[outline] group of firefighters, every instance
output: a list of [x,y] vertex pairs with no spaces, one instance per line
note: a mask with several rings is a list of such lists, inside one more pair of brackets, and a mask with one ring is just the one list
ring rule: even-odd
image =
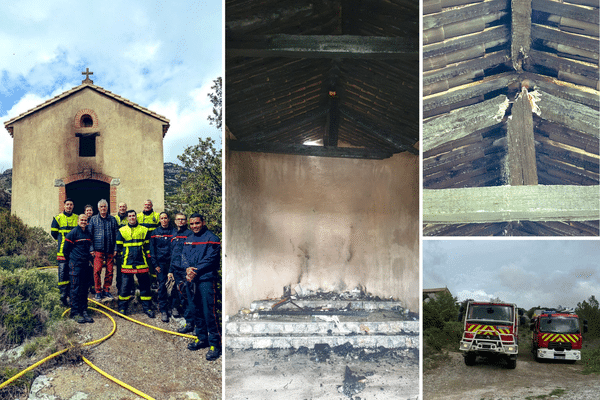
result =
[[[175,215],[175,229],[171,226],[168,214],[154,212],[152,200],[146,200],[142,213],[138,214],[124,203],[120,203],[117,215],[113,216],[108,213],[108,203],[105,199],[98,201],[98,214],[93,215],[93,207],[86,205],[84,214],[77,215],[73,213],[74,201],[68,197],[64,202],[64,211],[52,219],[51,234],[57,241],[58,283],[63,305],[71,307],[71,317],[79,323],[94,322],[87,312],[88,290],[92,284],[96,301],[113,298],[110,290],[113,280],[113,266],[116,266],[118,302],[118,309],[121,314],[127,315],[129,302],[134,294],[134,277],[137,277],[143,311],[150,318],[155,318],[152,300],[151,284],[156,281],[158,288],[158,305],[162,321],[168,323],[171,316],[177,318],[184,317],[187,324],[177,332],[184,333],[194,333],[197,338],[187,349],[196,350],[209,347],[206,357],[209,361],[219,359],[221,352],[221,333],[216,309],[218,272],[220,261],[220,239],[206,228],[203,216],[197,213],[191,215],[188,223],[187,216],[181,212]],[[104,281],[100,278],[104,264],[106,268]]]

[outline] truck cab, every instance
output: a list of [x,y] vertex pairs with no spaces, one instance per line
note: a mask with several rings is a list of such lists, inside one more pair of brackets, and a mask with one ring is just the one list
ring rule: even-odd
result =
[[[530,327],[532,331],[532,352],[535,360],[546,359],[565,360],[573,362],[581,359],[582,336],[581,334],[579,318],[573,311],[549,309],[551,310],[538,310],[534,313]],[[587,332],[587,321],[583,320],[583,333]]]
[[518,327],[520,320],[524,321],[523,313],[515,304],[468,301],[465,308],[461,308],[459,320],[464,321],[463,333],[459,348],[463,353],[465,364],[471,366],[475,364],[477,356],[493,356],[505,358],[509,369],[516,368],[518,349]]

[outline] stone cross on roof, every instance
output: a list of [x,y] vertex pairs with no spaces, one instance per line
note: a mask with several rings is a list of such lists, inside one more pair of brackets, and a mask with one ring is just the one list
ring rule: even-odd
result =
[[93,84],[93,80],[92,80],[88,77],[94,73],[92,72],[90,72],[88,67],[87,69],[86,67],[86,71],[81,73],[83,74],[81,75],[86,75],[86,79],[81,82],[84,83],[88,83]]

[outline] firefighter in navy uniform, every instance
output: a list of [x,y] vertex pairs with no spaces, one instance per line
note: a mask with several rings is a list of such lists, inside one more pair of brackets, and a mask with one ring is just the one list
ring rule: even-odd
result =
[[71,282],[71,317],[79,323],[94,322],[87,312],[88,303],[87,298],[88,286],[92,273],[92,269],[90,265],[90,261],[93,257],[91,252],[92,238],[90,232],[86,229],[87,225],[87,217],[84,213],[78,216],[78,225],[65,236],[64,254],[69,261],[69,267]]
[[72,199],[68,198],[64,202],[64,211],[53,218],[51,225],[51,234],[54,239],[57,240],[58,248],[57,253],[58,275],[58,286],[60,290],[60,300],[65,307],[69,306],[67,298],[70,296],[70,282],[68,262],[64,254],[65,235],[78,225],[78,216],[73,213],[74,203]]
[[[140,225],[146,227],[150,233],[160,225],[159,221],[160,215],[153,210],[153,202],[149,199],[144,202],[143,212],[137,215],[137,220]],[[149,273],[151,278],[151,284],[153,289],[157,289],[156,284],[157,277],[156,272],[153,265],[150,265]]]
[[220,261],[220,239],[206,228],[203,217],[198,213],[190,215],[189,226],[193,233],[186,238],[182,249],[181,260],[182,266],[186,272],[186,278],[189,283],[188,288],[188,301],[193,302],[195,309],[194,316],[196,341],[188,345],[188,349],[195,350],[210,346],[205,358],[210,361],[218,359],[221,354],[221,332],[217,314],[217,290],[218,272]]
[[175,281],[176,289],[173,293],[174,295],[175,308],[173,310],[173,316],[177,318],[181,316],[185,317],[186,325],[178,330],[179,333],[189,333],[194,331],[194,322],[192,317],[193,305],[188,304],[187,293],[187,287],[186,274],[181,264],[181,253],[186,237],[192,234],[192,231],[188,228],[186,215],[178,212],[175,216],[175,223],[177,227],[176,233],[171,242],[171,262],[169,275],[171,275]]
[[160,226],[152,231],[150,241],[150,247],[151,261],[157,274],[158,282],[158,298],[159,310],[161,313],[161,320],[166,323],[169,322],[172,306],[172,302],[167,289],[166,285],[168,278],[171,256],[171,241],[176,234],[176,230],[170,226],[170,221],[167,212],[162,212],[159,214]]
[[117,235],[117,252],[121,254],[123,260],[122,269],[122,284],[118,298],[118,308],[120,313],[126,314],[129,302],[134,294],[134,276],[137,276],[140,292],[140,298],[144,312],[148,317],[153,318],[155,317],[152,307],[152,294],[150,288],[150,282],[148,258],[149,256],[149,240],[150,236],[147,228],[138,224],[135,210],[129,210],[127,213],[128,225],[120,228]]

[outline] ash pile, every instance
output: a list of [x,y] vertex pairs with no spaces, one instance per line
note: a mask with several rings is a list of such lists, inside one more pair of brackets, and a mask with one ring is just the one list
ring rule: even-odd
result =
[[256,301],[225,322],[227,349],[236,350],[267,349],[289,349],[314,351],[325,348],[340,349],[384,349],[405,350],[410,353],[417,354],[419,345],[419,326],[418,315],[405,309],[400,301],[390,298],[383,299],[369,294],[362,286],[346,292],[325,292],[308,290],[298,285],[293,288],[285,286],[282,298]]

